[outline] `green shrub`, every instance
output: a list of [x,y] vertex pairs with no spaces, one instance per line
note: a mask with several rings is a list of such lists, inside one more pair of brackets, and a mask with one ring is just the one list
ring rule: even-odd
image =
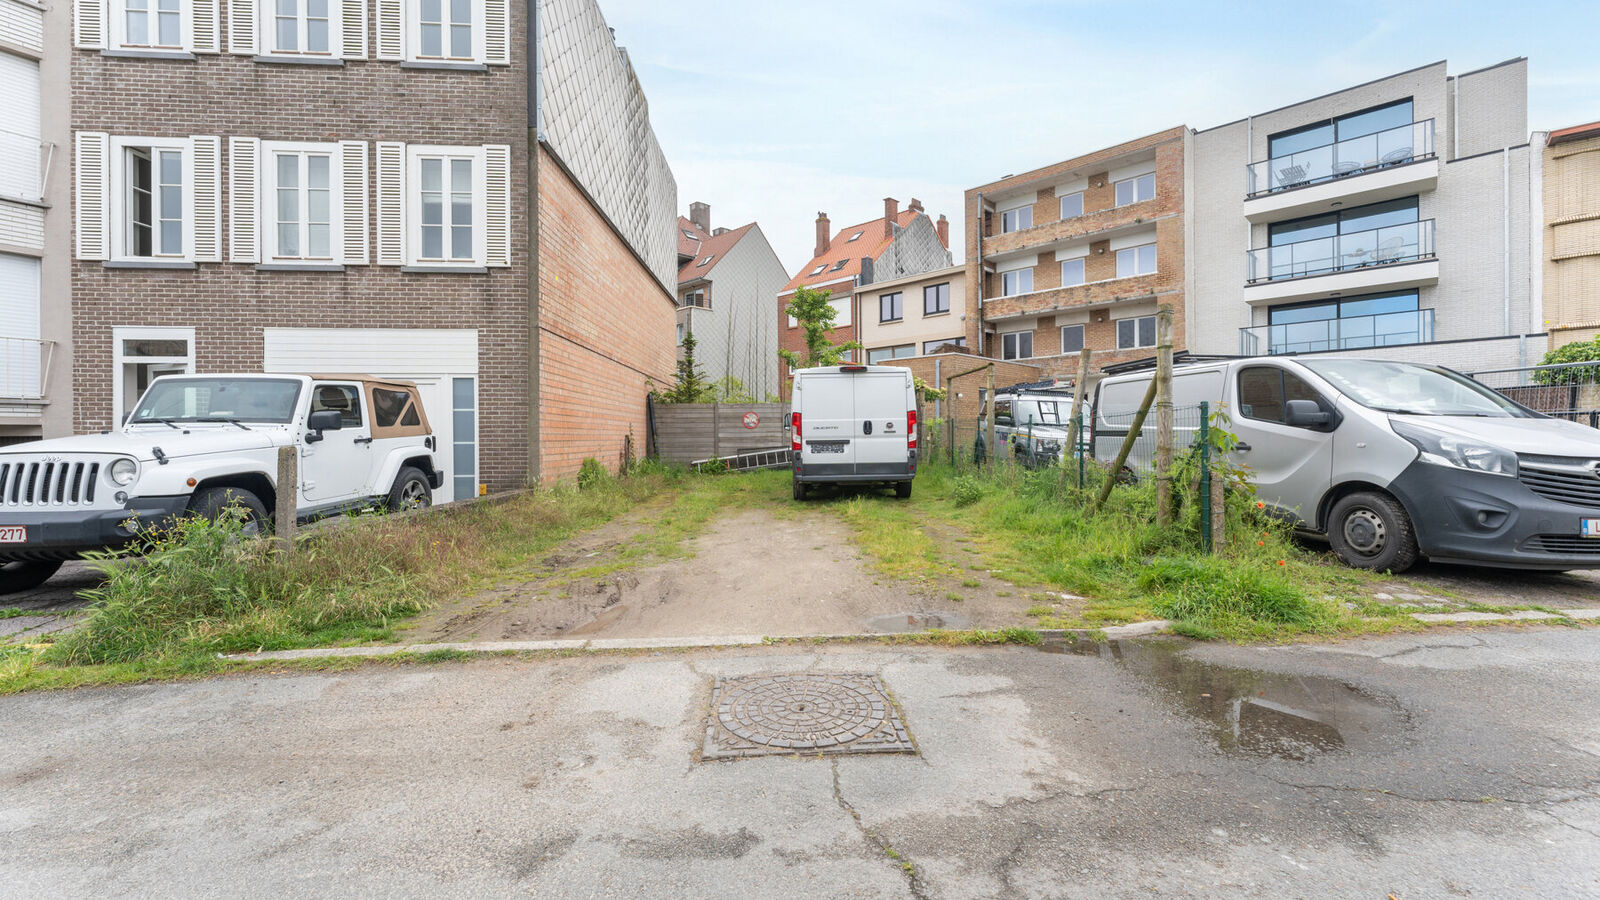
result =
[[965,507],[974,503],[982,497],[984,492],[983,482],[977,477],[972,475],[961,475],[954,479],[950,488],[950,494],[957,506]]
[[[1565,363],[1590,362],[1600,363],[1600,335],[1590,341],[1569,343],[1546,353],[1541,361],[1540,365],[1553,365]],[[1593,366],[1575,366],[1570,368],[1534,372],[1533,381],[1543,384],[1592,384],[1600,381],[1600,364]]]
[[604,484],[610,480],[610,475],[596,458],[588,457],[581,462],[577,480],[580,490],[591,490]]
[[1246,620],[1307,628],[1314,627],[1332,614],[1325,603],[1313,599],[1287,577],[1267,567],[1277,565],[1262,559],[1193,556],[1155,559],[1136,580],[1139,588],[1151,597],[1151,609],[1164,618],[1210,626]]

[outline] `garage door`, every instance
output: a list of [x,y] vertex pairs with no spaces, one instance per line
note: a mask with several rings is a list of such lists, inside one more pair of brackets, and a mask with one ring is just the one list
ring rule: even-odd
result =
[[264,371],[279,373],[350,373],[416,382],[439,447],[436,458],[447,477],[435,497],[437,503],[478,495],[477,386],[478,335],[476,329],[370,329],[270,328],[264,329]]

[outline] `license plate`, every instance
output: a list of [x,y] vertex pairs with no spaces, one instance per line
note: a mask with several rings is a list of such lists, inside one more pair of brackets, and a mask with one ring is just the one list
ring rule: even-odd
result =
[[1587,538],[1595,538],[1600,539],[1600,518],[1586,518],[1580,520],[1580,536]]
[[0,526],[0,543],[27,543],[27,534],[25,526]]
[[845,450],[845,442],[839,441],[837,442],[808,442],[808,447],[811,452],[816,453],[838,453],[842,454]]

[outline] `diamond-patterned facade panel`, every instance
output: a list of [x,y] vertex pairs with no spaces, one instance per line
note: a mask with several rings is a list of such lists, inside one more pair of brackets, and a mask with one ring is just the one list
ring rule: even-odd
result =
[[703,760],[787,754],[916,753],[899,713],[877,675],[831,673],[719,678],[715,681],[702,754]]

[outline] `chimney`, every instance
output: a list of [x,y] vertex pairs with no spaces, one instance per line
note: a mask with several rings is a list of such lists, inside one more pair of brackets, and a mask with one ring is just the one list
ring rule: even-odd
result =
[[949,224],[944,214],[941,214],[936,223],[936,232],[939,240],[945,249],[949,250]]
[[813,257],[821,257],[827,252],[830,242],[831,233],[830,224],[827,214],[819,211],[816,221],[816,246]]
[[709,215],[709,205],[699,201],[690,203],[689,219],[702,231],[709,234],[711,231]]
[[925,210],[919,199],[915,198],[912,198],[909,203],[908,208],[919,213],[923,213]]
[[712,236],[719,236],[728,232],[729,229],[722,227],[718,227],[711,232]]
[[898,214],[898,200],[887,196],[884,200],[885,238],[893,238],[894,232],[894,221]]

